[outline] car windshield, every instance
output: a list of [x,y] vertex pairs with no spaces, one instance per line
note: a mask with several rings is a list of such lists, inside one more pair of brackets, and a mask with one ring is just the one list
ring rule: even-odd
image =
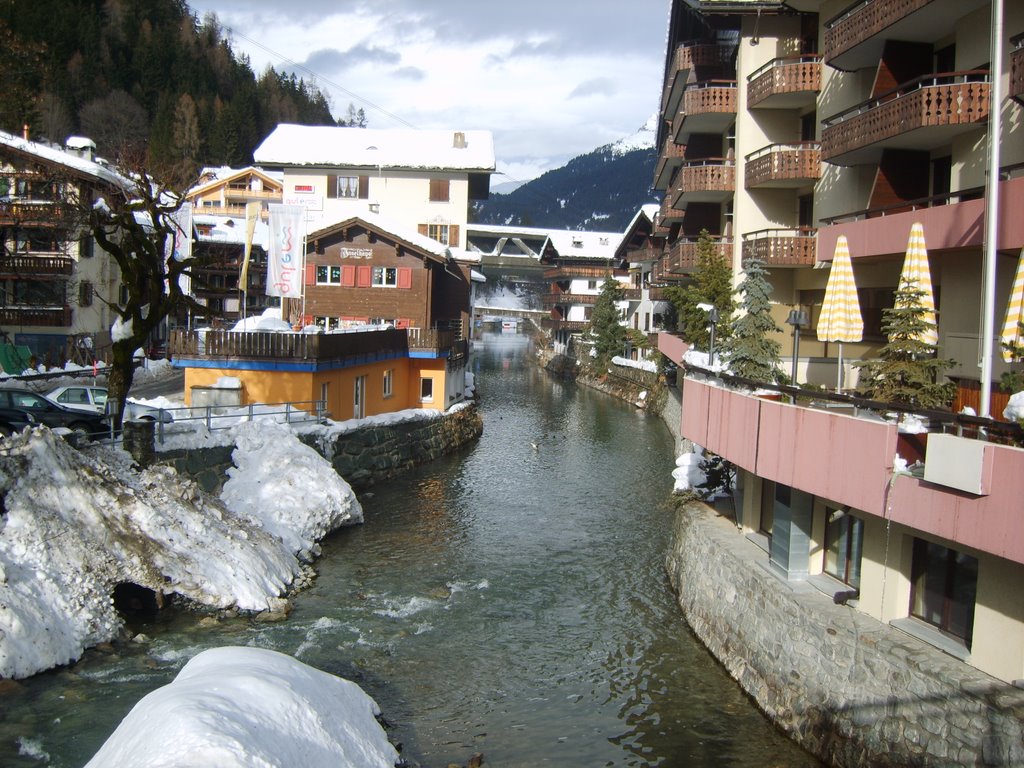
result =
[[107,390],[98,388],[93,390],[93,395],[94,403],[98,406],[104,406],[108,398]]
[[48,401],[41,397],[32,393],[26,392],[11,392],[13,402],[16,407],[41,410],[46,409],[48,405]]

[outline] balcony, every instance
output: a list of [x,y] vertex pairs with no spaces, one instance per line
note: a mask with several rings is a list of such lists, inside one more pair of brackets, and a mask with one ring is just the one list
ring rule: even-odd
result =
[[814,104],[817,94],[821,88],[821,57],[816,54],[773,59],[747,77],[747,108],[794,109]]
[[0,275],[17,277],[54,276],[72,276],[74,267],[74,260],[66,257],[49,255],[38,255],[17,254],[0,257]]
[[729,66],[732,49],[714,43],[690,41],[679,44],[668,65],[666,81],[663,93],[661,108],[662,113],[668,115],[674,114],[678,108],[690,74],[695,68],[714,67],[719,68]]
[[[759,398],[741,390],[727,389],[691,370],[682,381],[681,435],[750,472],[816,496],[971,548],[1024,563],[1024,547],[1018,501],[1024,494],[1024,449],[949,434],[903,435],[883,404],[836,396],[808,398],[807,392],[783,388],[802,395],[803,404],[796,405]],[[893,459],[897,452],[905,457],[909,438],[940,438],[925,442],[924,476],[893,476]],[[929,412],[932,430],[961,430],[965,424],[975,424],[975,433],[983,425],[994,433],[999,423],[947,413]],[[976,481],[968,492],[951,475],[964,473]],[[934,480],[935,471],[952,464],[958,472],[941,474]]]
[[767,229],[743,234],[742,259],[758,258],[770,267],[806,267],[815,265],[816,243],[816,230],[812,228],[797,228],[793,229]]
[[[670,224],[681,222],[685,215],[685,211],[674,207],[673,202],[672,190],[666,190],[659,212],[657,222],[657,226],[667,228]],[[656,233],[662,236],[667,233]]]
[[749,189],[792,189],[811,186],[821,177],[821,158],[820,145],[816,142],[802,142],[795,144],[773,144],[747,155],[744,162],[745,180],[745,187]]
[[0,308],[0,326],[33,326],[66,328],[72,325],[72,310],[69,306],[48,308],[8,306]]
[[674,208],[684,210],[691,203],[722,203],[731,199],[735,190],[735,166],[732,161],[721,158],[708,158],[684,163],[677,177],[677,184],[670,192]]
[[[667,277],[691,274],[697,268],[699,260],[699,239],[695,237],[680,237],[670,248],[665,265]],[[732,237],[711,236],[711,247],[730,264],[732,263]]]
[[685,146],[677,144],[669,137],[666,141],[656,165],[654,180],[654,188],[660,190],[666,190],[671,181],[673,174],[682,162],[685,155]]
[[879,96],[861,103],[824,121],[821,143],[822,159],[838,165],[852,165],[878,162],[882,150],[888,148],[930,150],[948,143],[956,136],[983,128],[989,116],[989,75],[987,71],[975,70],[964,72],[934,74],[915,79]]
[[885,42],[891,40],[933,43],[953,34],[960,19],[972,11],[988,4],[989,0],[860,0],[847,8],[840,14],[825,23],[824,59],[827,64],[838,69],[850,71],[876,65],[881,58]]
[[1010,69],[1009,96],[1024,105],[1024,34],[1014,38],[1013,42],[1015,46],[1010,55],[1011,64]]
[[9,199],[0,202],[0,225],[35,226],[51,226],[63,219],[67,219],[72,212],[70,207],[50,201]]
[[587,266],[572,264],[567,264],[545,270],[542,277],[547,281],[558,281],[572,279],[591,279],[603,281],[607,277],[624,277],[628,274],[627,270],[604,267]]
[[735,80],[712,80],[688,85],[683,95],[682,104],[673,121],[672,133],[677,143],[685,144],[690,134],[697,133],[705,133],[720,134],[725,132],[736,119],[737,109],[737,88]]
[[548,310],[560,306],[593,306],[599,297],[599,294],[576,294],[569,292],[557,292],[542,295],[542,308]]

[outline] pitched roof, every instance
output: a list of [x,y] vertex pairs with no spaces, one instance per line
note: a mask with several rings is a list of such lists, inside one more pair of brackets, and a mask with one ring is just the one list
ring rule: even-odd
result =
[[253,153],[255,162],[267,165],[361,168],[424,169],[488,172],[495,171],[494,140],[490,131],[417,130],[413,129],[377,129],[279,124]]
[[132,182],[109,166],[84,158],[73,155],[60,149],[22,138],[0,130],[0,148],[5,147],[23,155],[33,156],[40,161],[61,166],[80,176],[84,176],[125,188],[132,186]]
[[362,226],[389,237],[419,250],[436,261],[445,262],[452,256],[451,248],[406,227],[376,214],[367,213],[339,221],[307,234],[307,243],[326,237],[339,231],[356,226]]

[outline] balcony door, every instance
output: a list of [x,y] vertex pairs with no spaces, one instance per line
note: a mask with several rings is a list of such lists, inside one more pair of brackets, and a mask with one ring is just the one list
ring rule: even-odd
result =
[[365,397],[366,375],[355,377],[353,395],[353,418],[362,419],[365,415]]

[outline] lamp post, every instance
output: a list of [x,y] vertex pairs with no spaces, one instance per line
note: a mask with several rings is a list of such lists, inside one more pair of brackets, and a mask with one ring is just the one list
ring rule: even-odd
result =
[[799,309],[793,309],[790,312],[786,322],[793,327],[794,339],[794,343],[792,363],[791,383],[794,387],[797,383],[797,367],[799,354],[800,332],[801,328],[808,324],[809,320],[806,311]]
[[709,367],[713,367],[714,363],[714,347],[716,326],[720,318],[717,307],[709,303],[698,303],[697,308],[707,312],[710,332],[709,349]]

